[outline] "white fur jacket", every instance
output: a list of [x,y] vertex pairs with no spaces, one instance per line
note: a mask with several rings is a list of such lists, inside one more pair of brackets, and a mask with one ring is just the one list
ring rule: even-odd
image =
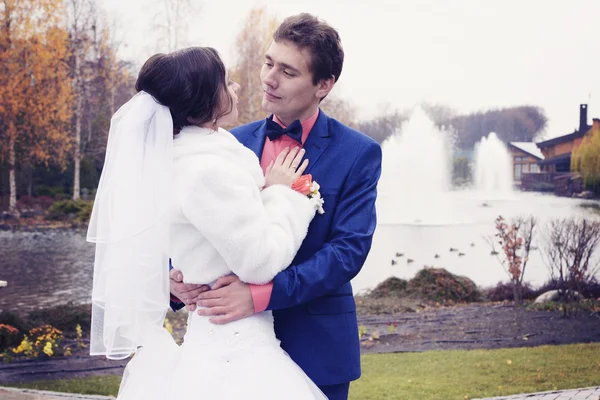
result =
[[274,185],[263,190],[264,178],[257,156],[239,142],[231,133],[222,129],[217,132],[200,127],[185,127],[174,140],[174,204],[171,221],[171,256],[173,266],[183,272],[184,282],[210,284],[217,279],[232,272],[246,283],[261,284],[271,281],[276,274],[286,268],[291,262],[306,235],[308,226],[315,214],[314,204],[305,196],[283,185]]

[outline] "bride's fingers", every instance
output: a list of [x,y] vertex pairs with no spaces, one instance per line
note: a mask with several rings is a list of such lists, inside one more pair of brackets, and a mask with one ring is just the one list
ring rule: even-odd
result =
[[291,166],[295,172],[300,165],[302,161],[302,159],[305,153],[306,152],[304,148],[299,149],[299,150],[294,158],[291,163]]
[[267,167],[265,172],[265,176],[268,176],[272,169],[274,164],[274,160],[271,160],[271,161]]
[[281,165],[284,161],[289,152],[289,147],[287,147],[283,149],[277,157],[274,164],[277,165]]
[[291,150],[290,150],[282,164],[283,168],[290,168],[299,151],[299,147],[295,147]]
[[307,159],[306,158],[298,168],[296,172],[296,176],[298,177],[302,176],[302,175],[306,169],[309,163],[309,160]]

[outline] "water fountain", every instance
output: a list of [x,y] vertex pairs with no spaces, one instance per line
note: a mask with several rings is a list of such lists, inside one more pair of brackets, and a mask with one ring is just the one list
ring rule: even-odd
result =
[[510,154],[503,142],[500,141],[495,133],[491,132],[488,136],[482,138],[475,148],[475,187],[486,196],[503,196],[511,193],[513,183],[511,166],[512,168],[512,163]]
[[[402,130],[383,142],[383,162],[377,204],[378,224],[371,251],[363,269],[353,281],[355,291],[371,288],[390,276],[409,279],[424,266],[443,267],[456,274],[467,276],[480,285],[492,285],[507,278],[504,270],[492,254],[488,239],[494,239],[496,218],[500,215],[508,219],[518,216],[534,215],[542,222],[550,218],[582,214],[577,201],[535,193],[513,192],[510,154],[495,134],[491,133],[476,145],[473,167],[474,184],[467,188],[451,188],[450,170],[451,150],[448,134],[437,129],[420,108],[416,108],[411,117]],[[547,281],[548,273],[539,252],[534,252],[529,263],[527,280],[536,285]]]
[[444,209],[444,203],[440,201],[440,196],[450,190],[450,146],[445,133],[439,130],[420,107],[416,107],[409,121],[404,124],[402,129],[387,139],[382,145],[383,156],[382,165],[382,174],[379,185],[378,206],[381,223],[422,223],[426,218],[432,220],[432,212],[440,214],[439,210]]

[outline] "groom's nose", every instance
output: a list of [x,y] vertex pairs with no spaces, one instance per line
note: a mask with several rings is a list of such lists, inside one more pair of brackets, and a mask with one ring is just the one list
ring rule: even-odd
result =
[[263,83],[268,86],[274,89],[278,88],[278,82],[275,68],[273,68],[267,72],[263,79]]

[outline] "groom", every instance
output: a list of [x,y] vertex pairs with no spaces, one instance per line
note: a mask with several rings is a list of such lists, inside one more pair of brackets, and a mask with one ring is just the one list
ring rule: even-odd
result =
[[181,272],[171,270],[171,293],[189,305],[197,301],[199,315],[212,316],[213,323],[226,323],[266,310],[273,310],[275,330],[282,347],[331,400],[347,399],[350,382],[360,377],[360,350],[355,304],[350,281],[360,270],[369,252],[376,223],[375,206],[376,188],[381,168],[381,150],[378,144],[366,136],[325,115],[319,108],[320,101],[330,92],[341,73],[344,55],[337,30],[309,14],[300,14],[285,19],[274,34],[272,43],[266,54],[261,73],[263,88],[262,107],[273,116],[231,130],[238,140],[257,154],[264,170],[285,147],[304,146],[309,162],[307,172],[320,184],[325,213],[315,217],[309,228],[307,236],[291,265],[276,276],[270,284],[259,286],[245,284],[234,276],[222,277],[212,289],[197,295],[202,289],[181,283]]

